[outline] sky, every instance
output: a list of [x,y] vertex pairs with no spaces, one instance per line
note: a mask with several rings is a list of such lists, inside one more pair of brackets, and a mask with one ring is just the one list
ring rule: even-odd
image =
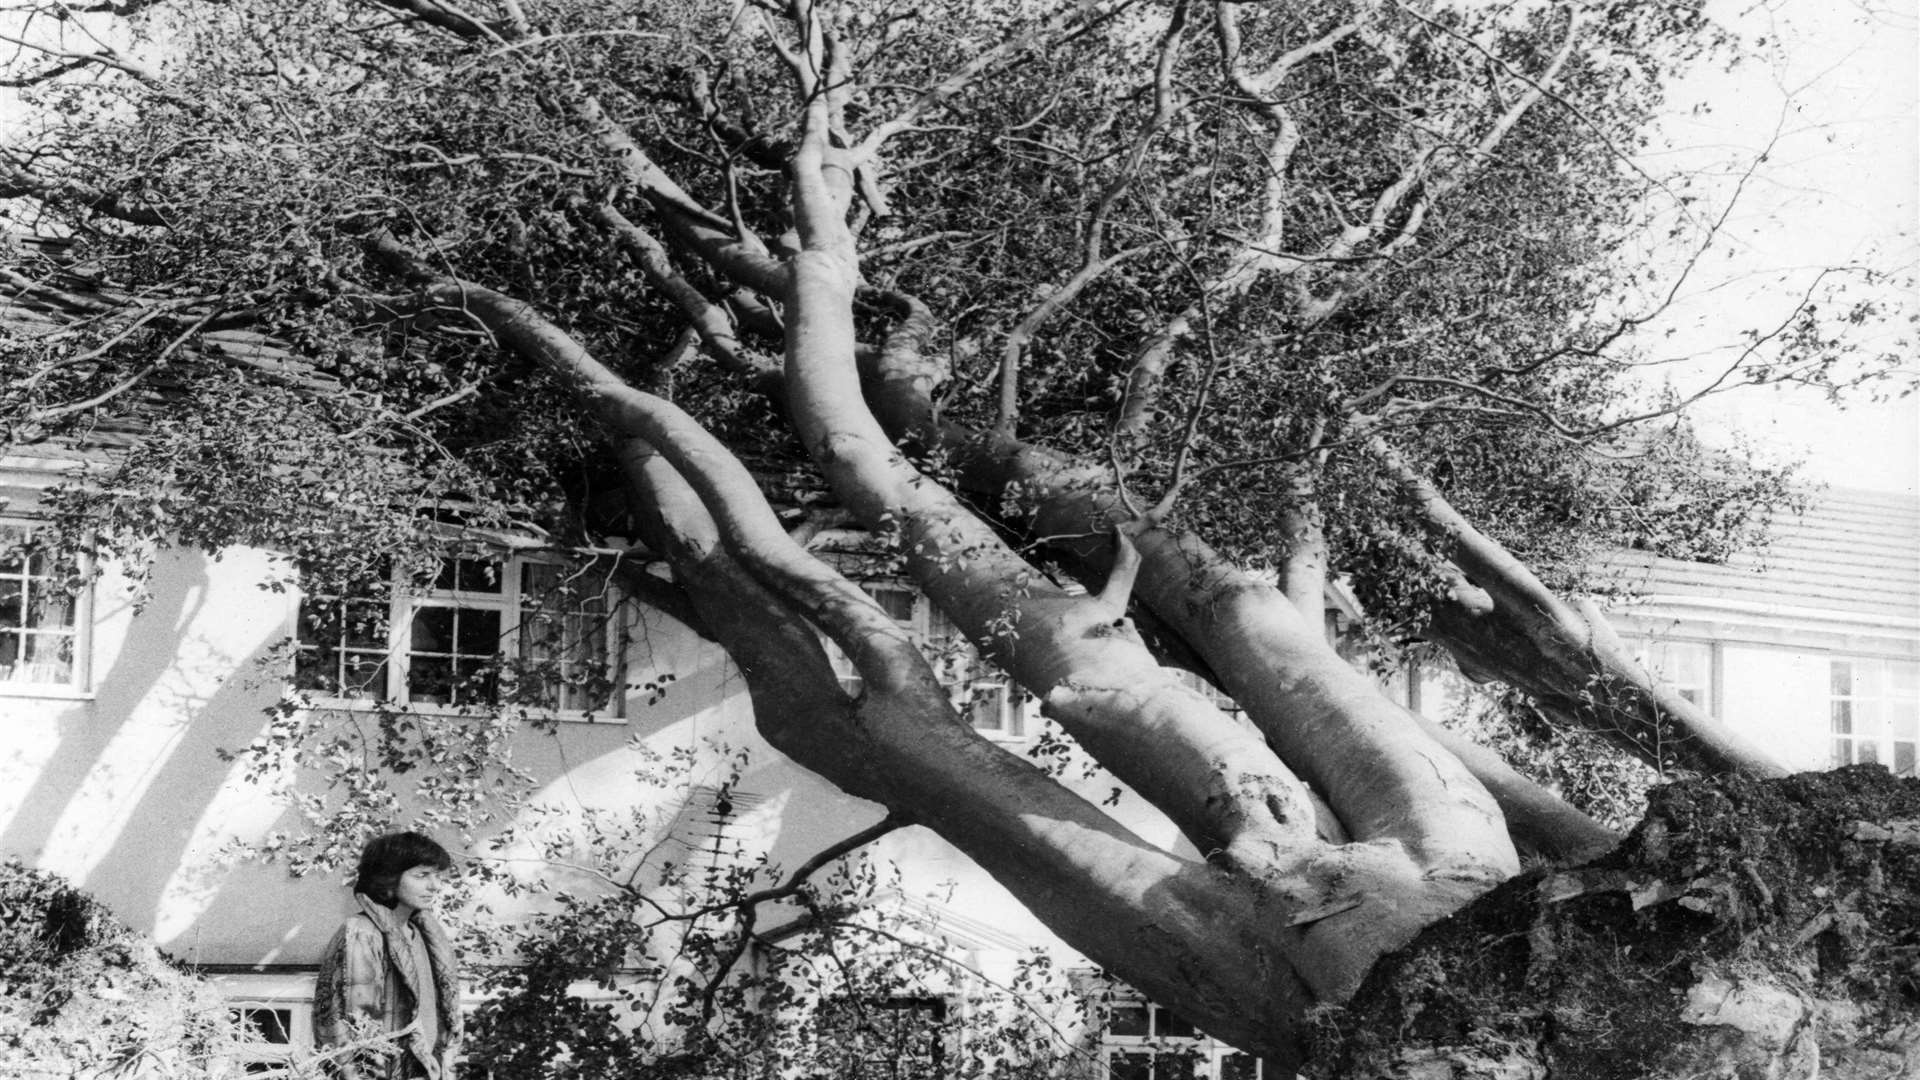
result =
[[[1920,0],[1774,0],[1731,0],[1711,6],[1720,18],[1751,35],[1765,35],[1768,54],[1733,71],[1704,70],[1675,87],[1660,136],[1671,146],[1648,157],[1649,165],[1721,168],[1720,195],[1730,194],[1735,177],[1725,166],[1773,149],[1729,221],[1727,241],[1716,246],[1668,320],[1662,353],[1695,359],[1668,369],[1683,391],[1720,369],[1741,329],[1775,322],[1819,268],[1862,263],[1914,273],[1920,254]],[[1706,402],[1696,419],[1720,440],[1739,433],[1784,457],[1805,456],[1804,474],[1830,485],[1912,493],[1920,492],[1920,395],[1878,404],[1854,398],[1844,410],[1816,392],[1748,388]],[[1920,303],[1910,284],[1884,296],[1912,313]],[[1907,386],[1920,376],[1912,346],[1904,349]],[[1892,346],[1896,338],[1887,332],[1875,344]]]

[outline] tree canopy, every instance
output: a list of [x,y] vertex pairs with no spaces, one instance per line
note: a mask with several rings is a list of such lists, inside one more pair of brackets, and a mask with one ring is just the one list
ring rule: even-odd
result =
[[[679,609],[741,664],[769,740],[804,766],[959,845],[1075,947],[1236,1046],[1286,1059],[1306,1008],[1347,995],[1378,956],[1516,869],[1516,849],[1572,859],[1612,835],[1481,749],[1407,715],[1332,650],[1319,619],[1328,580],[1349,581],[1383,643],[1434,642],[1476,677],[1504,680],[1556,720],[1593,729],[1660,766],[1768,774],[1778,767],[1648,675],[1581,597],[1585,553],[1618,545],[1709,557],[1754,540],[1788,492],[1786,474],[1702,447],[1684,417],[1691,393],[1650,386],[1640,333],[1716,235],[1717,214],[1637,157],[1673,73],[1732,47],[1694,4],[987,0],[932,10],[906,3],[181,2],[31,10],[15,79],[39,110],[0,158],[11,222],[43,239],[18,244],[3,273],[14,303],[0,411],[16,440],[83,440],[105,421],[135,423],[140,437],[66,497],[63,529],[123,556],[160,541],[283,549],[315,583],[363,578],[399,554],[444,548],[447,520],[591,547],[637,536],[671,568]],[[1161,850],[965,726],[912,643],[841,572],[803,549],[809,530],[850,520],[1089,754],[1177,823],[1199,858]],[[1849,331],[1876,312],[1823,294],[1758,329],[1720,382],[1839,379]],[[1199,670],[1247,709],[1243,725],[1157,665]],[[821,633],[852,658],[865,689],[849,698],[820,650]],[[1665,264],[1623,259],[1658,221],[1672,230]]]

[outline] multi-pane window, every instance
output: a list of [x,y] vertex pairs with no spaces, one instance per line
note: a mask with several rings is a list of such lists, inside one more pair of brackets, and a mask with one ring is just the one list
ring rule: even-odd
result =
[[302,600],[296,635],[295,687],[329,699],[447,707],[513,705],[570,713],[601,711],[612,697],[614,590],[603,568],[516,558],[499,560],[452,558],[443,561],[431,581],[390,584],[383,595],[315,595]]
[[1837,765],[1872,763],[1886,765],[1895,775],[1916,776],[1916,747],[1920,745],[1920,663],[1877,659],[1835,659],[1830,662],[1830,720],[1832,764]]
[[1102,1046],[1109,1073],[1116,1080],[1262,1080],[1260,1060],[1209,1038],[1173,1012],[1147,1002],[1120,1001],[1110,1006]]
[[233,1002],[228,1014],[240,1037],[238,1061],[244,1074],[285,1074],[297,1058],[311,1047],[310,1008],[287,1004]]
[[945,1000],[935,997],[834,997],[822,1002],[815,1019],[824,1057],[831,1064],[835,1080],[940,1080],[946,1076],[944,1033],[948,1011]]
[[[922,647],[942,684],[948,689],[956,708],[965,715],[976,730],[993,738],[1014,739],[1025,737],[1024,710],[1019,694],[1002,673],[985,661],[944,613],[937,612],[925,598],[909,587],[887,583],[865,582],[861,586],[893,620],[907,630]],[[846,655],[829,641],[828,652],[841,683],[849,693],[859,693],[864,682]]]
[[0,687],[79,689],[84,682],[85,628],[83,615],[84,594],[72,592],[44,553],[28,552],[19,545],[19,533],[0,527]]
[[1647,643],[1644,662],[1650,673],[1667,683],[1683,698],[1710,714],[1716,709],[1712,695],[1714,648],[1711,642],[1655,639]]

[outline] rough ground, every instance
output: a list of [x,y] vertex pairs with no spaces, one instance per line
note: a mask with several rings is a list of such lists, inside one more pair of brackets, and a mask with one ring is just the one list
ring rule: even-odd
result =
[[1731,779],[1686,782],[1655,790],[1646,817],[1619,849],[1585,867],[1525,874],[1435,927],[1376,969],[1351,1006],[1323,1016],[1310,1076],[1327,1078],[1641,1080],[1728,1078],[1732,1080],[1880,1080],[1920,1078],[1920,779],[1895,780],[1879,767],[1865,766],[1762,782]]

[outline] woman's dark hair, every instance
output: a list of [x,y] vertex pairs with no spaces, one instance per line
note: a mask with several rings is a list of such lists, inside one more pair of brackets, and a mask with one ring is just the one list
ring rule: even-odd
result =
[[452,858],[445,848],[425,835],[410,831],[383,835],[369,842],[362,852],[355,877],[355,890],[387,908],[394,906],[399,878],[409,870],[419,866],[428,866],[443,871],[452,868]]

